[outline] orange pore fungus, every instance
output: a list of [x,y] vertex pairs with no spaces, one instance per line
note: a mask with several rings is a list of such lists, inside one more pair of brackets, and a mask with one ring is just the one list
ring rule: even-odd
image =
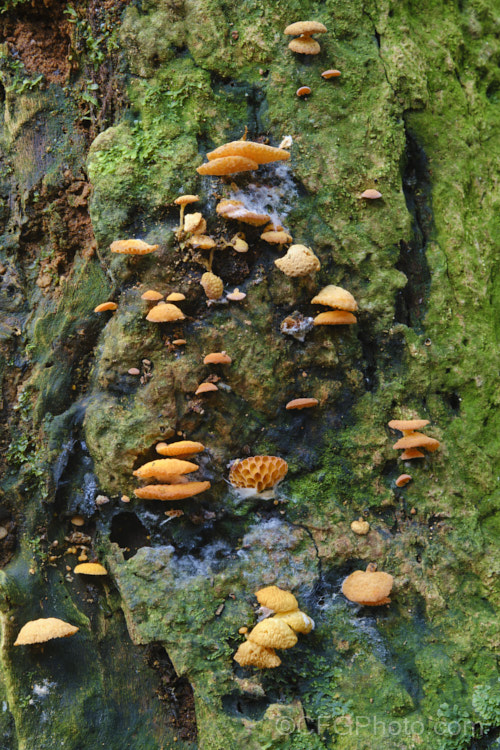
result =
[[288,470],[288,464],[284,459],[274,456],[260,456],[234,460],[231,466],[229,476],[229,482],[242,498],[256,496],[266,499],[274,498],[274,491],[277,485],[284,477]]

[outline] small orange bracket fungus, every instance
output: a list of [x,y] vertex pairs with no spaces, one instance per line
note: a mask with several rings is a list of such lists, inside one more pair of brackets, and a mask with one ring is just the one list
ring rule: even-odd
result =
[[217,386],[213,383],[209,382],[202,382],[197,388],[195,392],[195,395],[200,395],[205,393],[214,392],[219,390]]
[[316,40],[312,39],[312,34],[323,33],[327,31],[326,27],[321,23],[312,21],[305,21],[301,22],[296,22],[286,27],[284,34],[298,37],[290,42],[288,46],[291,51],[301,54],[317,55],[321,49],[319,44]]
[[287,403],[285,408],[288,410],[299,410],[316,406],[320,403],[316,398],[308,397],[304,397],[291,400]]
[[430,421],[425,419],[413,419],[411,420],[393,420],[389,421],[388,426],[393,429],[403,432],[403,435],[406,435],[413,431],[422,429],[430,423]]
[[424,458],[425,454],[420,451],[416,448],[409,448],[404,451],[400,456],[400,460],[411,460],[417,458]]
[[200,175],[221,176],[249,171],[253,171],[258,169],[258,163],[251,159],[241,156],[227,156],[220,158],[216,158],[201,165],[196,170]]
[[79,628],[57,618],[42,618],[26,623],[21,629],[13,646],[43,643],[56,638],[62,638],[70,636],[77,632]]
[[378,199],[382,197],[382,195],[378,190],[374,189],[367,189],[362,193],[360,197],[364,199],[373,200]]
[[347,311],[341,310],[333,310],[318,314],[313,321],[314,326],[325,325],[343,325],[356,324],[357,322],[356,316]]
[[438,449],[440,444],[437,440],[427,436],[419,432],[412,432],[411,434],[402,438],[393,445],[393,449],[425,448],[428,452],[433,452]]
[[141,299],[145,301],[150,302],[162,300],[164,295],[154,290],[148,290],[141,295]]
[[76,566],[73,571],[74,573],[87,575],[100,576],[107,575],[107,571],[105,567],[98,563],[83,563]]
[[321,267],[320,261],[311,249],[303,245],[298,244],[290,246],[285,256],[274,261],[276,266],[284,273],[288,276],[293,277],[304,277],[316,273]]
[[253,666],[261,669],[266,668],[273,668],[277,667],[281,664],[281,660],[277,655],[273,649],[261,646],[249,640],[245,640],[239,647],[233,658],[240,666],[244,667]]
[[300,610],[296,609],[297,610],[277,613],[272,619],[280,620],[284,622],[296,632],[303,634],[307,634],[313,630],[315,626],[314,620]]
[[216,352],[206,355],[203,361],[205,365],[206,364],[231,364],[232,360],[230,356],[224,351],[221,352]]
[[341,76],[341,71],[340,71],[336,69],[329,69],[322,72],[321,75],[325,80],[327,80]]
[[287,244],[292,242],[292,238],[289,234],[284,231],[266,230],[260,235],[261,239],[270,244],[276,244],[280,246]]
[[311,88],[308,86],[302,86],[297,89],[296,94],[299,98],[302,97],[307,96],[311,94]]
[[139,499],[147,499],[167,501],[172,500],[179,500],[194,496],[209,489],[211,485],[209,481],[201,481],[199,482],[188,482],[184,484],[150,485],[136,489],[134,493]]
[[353,521],[350,526],[351,529],[355,534],[363,536],[369,533],[370,529],[370,524],[361,517],[359,517],[357,521]]
[[165,477],[176,476],[197,471],[200,468],[194,463],[174,458],[166,458],[164,459],[157,459],[145,464],[138,469],[133,471],[133,475],[141,479],[152,478],[162,481]]
[[[259,622],[247,636],[247,641],[240,645],[234,659],[242,666],[254,666],[262,668],[279,666],[281,662],[274,652],[274,648],[284,649],[293,647],[297,641],[296,633],[309,633],[314,627],[314,621],[303,612],[299,611],[297,598],[290,592],[273,585],[263,588],[256,592],[257,599],[261,605],[261,609],[268,615],[274,612],[274,616]],[[246,634],[249,630],[245,627],[238,630],[240,634]]]
[[259,497],[263,499],[273,499],[275,495],[275,490],[278,484],[284,477],[288,470],[288,464],[283,458],[272,456],[253,456],[242,460],[237,458],[230,466],[229,481],[240,498]]
[[268,618],[259,622],[248,635],[248,640],[261,646],[268,648],[288,649],[296,645],[298,639],[294,632],[286,623],[279,619],[273,618]]
[[392,429],[400,430],[404,436],[393,445],[393,449],[403,449],[403,454],[399,457],[403,460],[424,457],[424,455],[418,448],[424,448],[431,453],[438,449],[440,445],[439,441],[424,434],[417,431],[429,424],[429,420],[415,419],[409,420],[391,420],[387,425]]
[[174,304],[164,302],[157,305],[151,309],[146,318],[149,322],[173,322],[179,320],[184,320],[185,316],[181,310]]
[[393,583],[393,576],[387,573],[377,571],[377,564],[370,563],[367,567],[366,571],[356,571],[347,577],[342,584],[342,592],[346,598],[361,605],[370,606],[377,606],[390,603],[389,595],[392,589]]
[[275,585],[271,585],[257,591],[255,595],[260,605],[276,613],[298,610],[298,602],[295,596],[289,591],[281,589]]
[[115,302],[107,301],[109,302],[102,303],[95,307],[94,312],[98,313],[106,311],[112,311],[117,310],[118,306]]
[[211,272],[206,272],[201,276],[200,283],[204,290],[208,300],[217,300],[221,298],[223,294],[223,283],[222,279]]
[[143,240],[135,239],[130,239],[126,240],[118,240],[111,243],[110,248],[111,252],[116,253],[138,255],[142,255],[150,253],[158,249],[159,245],[150,245]]
[[222,158],[237,157],[249,159],[258,165],[278,161],[287,161],[290,157],[290,153],[284,149],[246,140],[238,140],[223,145],[206,155],[210,162]]
[[409,483],[412,479],[411,475],[405,474],[401,474],[395,481],[396,486],[398,487],[402,487]]
[[163,443],[158,443],[156,446],[156,450],[160,455],[167,456],[181,456],[190,455],[205,450],[205,446],[199,442],[186,440],[182,441],[178,441],[170,444]]
[[320,292],[311,300],[311,304],[319,304],[341,310],[354,312],[358,309],[358,305],[352,294],[339,286],[329,285],[320,290]]

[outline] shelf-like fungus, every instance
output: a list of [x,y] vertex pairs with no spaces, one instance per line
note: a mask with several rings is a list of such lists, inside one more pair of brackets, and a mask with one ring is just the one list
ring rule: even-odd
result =
[[115,311],[118,307],[118,306],[115,302],[107,301],[109,302],[102,303],[97,306],[94,308],[94,312],[98,313],[106,311]]
[[418,458],[424,458],[425,454],[420,451],[416,448],[408,448],[399,456],[400,460],[410,460]]
[[146,318],[149,322],[172,322],[185,319],[184,313],[174,304],[164,302],[158,304],[150,310]]
[[298,602],[295,596],[289,591],[281,589],[275,585],[271,585],[257,591],[255,595],[260,605],[276,613],[298,610]]
[[378,199],[382,197],[382,195],[378,190],[374,189],[367,189],[361,194],[361,198],[365,199],[372,200]]
[[111,243],[110,248],[111,252],[116,253],[138,255],[142,255],[150,253],[158,249],[159,245],[151,245],[142,240],[136,239],[130,239],[126,240],[118,240]]
[[340,71],[336,69],[329,69],[322,72],[321,75],[325,80],[327,80],[341,76],[341,71]]
[[403,432],[403,435],[406,435],[413,431],[422,429],[430,423],[428,419],[422,419],[400,420],[395,419],[388,422],[388,426],[393,429]]
[[314,620],[297,608],[296,610],[278,613],[271,619],[277,619],[283,621],[297,633],[307,634],[313,630],[315,626]]
[[197,388],[195,392],[195,395],[200,395],[205,393],[214,392],[219,390],[217,386],[213,383],[209,382],[202,382]]
[[79,574],[89,575],[96,576],[102,576],[107,575],[107,571],[105,567],[98,563],[86,562],[88,563],[82,563],[76,566],[73,571],[74,573]]
[[141,299],[148,302],[157,302],[163,299],[164,295],[159,292],[155,290],[150,289],[145,292],[141,295]]
[[211,485],[209,481],[200,481],[198,482],[188,482],[184,484],[150,485],[136,489],[134,493],[138,498],[143,499],[161,500],[164,501],[185,499],[196,495],[209,489]]
[[393,446],[394,449],[400,449],[423,448],[430,452],[436,451],[440,445],[439,441],[424,434],[419,432],[413,432],[409,435],[405,436],[396,442]]
[[179,476],[196,471],[200,468],[195,463],[174,458],[155,459],[145,464],[133,472],[133,475],[141,479],[153,478],[163,482],[164,477]]
[[284,621],[274,618],[266,618],[258,623],[248,635],[248,640],[261,646],[269,648],[287,649],[296,645],[298,639],[295,633]]
[[57,618],[42,618],[26,623],[21,629],[13,646],[43,643],[53,639],[71,636],[77,632],[79,628]]
[[291,400],[287,403],[285,408],[288,410],[299,410],[316,406],[320,403],[316,398],[310,397],[304,397]]
[[312,21],[306,21],[302,22],[296,22],[286,27],[284,33],[287,35],[297,36],[288,45],[290,50],[296,53],[314,55],[319,54],[321,49],[319,43],[312,38],[312,34],[323,33],[327,31],[326,27],[321,23]]
[[302,86],[297,89],[296,94],[299,98],[310,95],[311,93],[311,88],[308,86]]
[[258,497],[265,499],[273,499],[276,487],[286,474],[288,470],[288,464],[284,459],[274,456],[263,456],[259,455],[243,459],[237,459],[231,465],[229,476],[230,483],[241,498]]
[[396,486],[398,487],[402,487],[409,483],[412,479],[411,475],[405,474],[401,474],[395,481]]
[[240,645],[233,658],[241,667],[254,666],[261,669],[266,668],[273,668],[277,667],[281,664],[281,660],[277,655],[273,649],[261,646],[247,639]]
[[156,450],[160,455],[172,457],[173,456],[182,456],[191,455],[205,450],[205,446],[200,442],[186,440],[179,441],[169,444],[163,442],[156,444]]
[[290,157],[290,153],[284,149],[246,140],[241,140],[228,143],[221,146],[206,155],[210,162],[222,158],[233,157],[237,156],[249,159],[258,165],[278,161],[287,161]]
[[276,244],[280,246],[287,244],[292,242],[292,237],[288,233],[283,230],[268,230],[266,229],[260,236],[261,239],[270,244]]
[[288,276],[293,277],[304,277],[316,273],[321,267],[320,261],[311,249],[301,244],[291,245],[285,256],[274,261],[275,265],[284,273]]
[[345,579],[342,585],[342,592],[346,598],[361,605],[370,606],[378,606],[391,602],[389,595],[392,589],[393,583],[393,576],[387,573],[377,570],[376,564],[370,563],[365,571],[358,570],[354,572]]
[[200,175],[221,176],[256,170],[258,169],[258,163],[251,159],[241,156],[226,156],[221,158],[216,158],[199,166],[196,170]]
[[326,312],[320,313],[314,318],[313,322],[314,326],[325,325],[348,325],[357,323],[357,317],[348,311],[340,310],[332,310]]
[[355,312],[358,308],[357,303],[352,294],[343,288],[333,285],[327,285],[311,300],[311,304],[318,304],[345,311]]
[[224,351],[220,352],[216,352],[206,355],[203,361],[204,364],[231,364],[232,360],[230,356]]

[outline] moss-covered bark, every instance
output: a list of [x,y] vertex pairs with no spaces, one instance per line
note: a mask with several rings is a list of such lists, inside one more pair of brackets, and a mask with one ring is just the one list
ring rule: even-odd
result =
[[[32,4],[7,0],[0,4],[2,101],[0,278],[3,477],[0,492],[1,635],[0,748],[65,748],[83,750],[99,747],[232,749],[237,746],[287,750],[493,747],[500,729],[498,674],[498,535],[500,531],[498,381],[498,180],[500,99],[498,9],[484,0],[403,2],[380,0],[223,3],[219,0],[154,0]],[[256,589],[272,583],[292,589],[317,628],[283,656],[281,668],[260,672],[242,669],[232,660],[242,625],[253,626]],[[133,469],[155,456],[154,443],[180,435],[205,443],[200,476],[211,481],[211,490],[182,504],[184,516],[165,517],[165,503],[135,499]],[[178,214],[175,197],[198,192],[209,235],[228,238],[244,228],[250,251],[216,250],[214,268],[229,289],[237,286],[248,294],[244,302],[208,306],[199,282],[204,266],[175,236]],[[274,266],[277,251],[259,239],[260,230],[224,221],[215,212],[216,199],[236,192],[259,211],[265,206],[298,242],[313,247],[322,268],[312,279],[287,278]],[[210,149],[244,134],[277,145],[286,134],[293,138],[290,162],[226,180],[199,177],[195,170]],[[226,483],[228,461],[251,454],[279,455],[290,464],[277,501],[238,500]],[[314,328],[300,341],[279,331],[285,316],[316,314],[310,300],[326,283],[346,287],[359,302],[358,325]],[[396,578],[391,605],[369,609],[348,603],[339,592],[343,577],[373,561]],[[389,419],[415,416],[431,420],[428,432],[441,441],[441,450],[403,467],[393,450]],[[78,635],[38,650],[11,645],[23,622],[41,616],[59,616],[79,626]],[[141,293],[148,288],[184,292],[186,321],[167,327],[147,323]],[[287,49],[286,25],[301,18],[325,23],[320,55],[303,59]],[[110,254],[109,243],[132,235],[160,245],[157,253],[135,258]],[[71,573],[81,551],[107,565],[109,577],[94,586]],[[285,412],[285,402],[302,394],[320,400],[315,410]],[[202,365],[204,354],[225,348],[234,361],[229,368]],[[202,400],[193,395],[198,383],[216,372],[220,390]],[[353,535],[349,523],[362,514],[371,524],[367,537]],[[94,314],[93,307],[109,298],[119,303],[116,313]],[[370,203],[358,196],[373,186],[384,196]],[[414,477],[403,489],[394,485],[403,468]],[[334,66],[342,76],[325,82],[319,73]],[[312,96],[300,101],[294,91],[308,83]],[[75,512],[86,519],[81,531],[70,525]],[[185,337],[183,349],[170,342]]]

